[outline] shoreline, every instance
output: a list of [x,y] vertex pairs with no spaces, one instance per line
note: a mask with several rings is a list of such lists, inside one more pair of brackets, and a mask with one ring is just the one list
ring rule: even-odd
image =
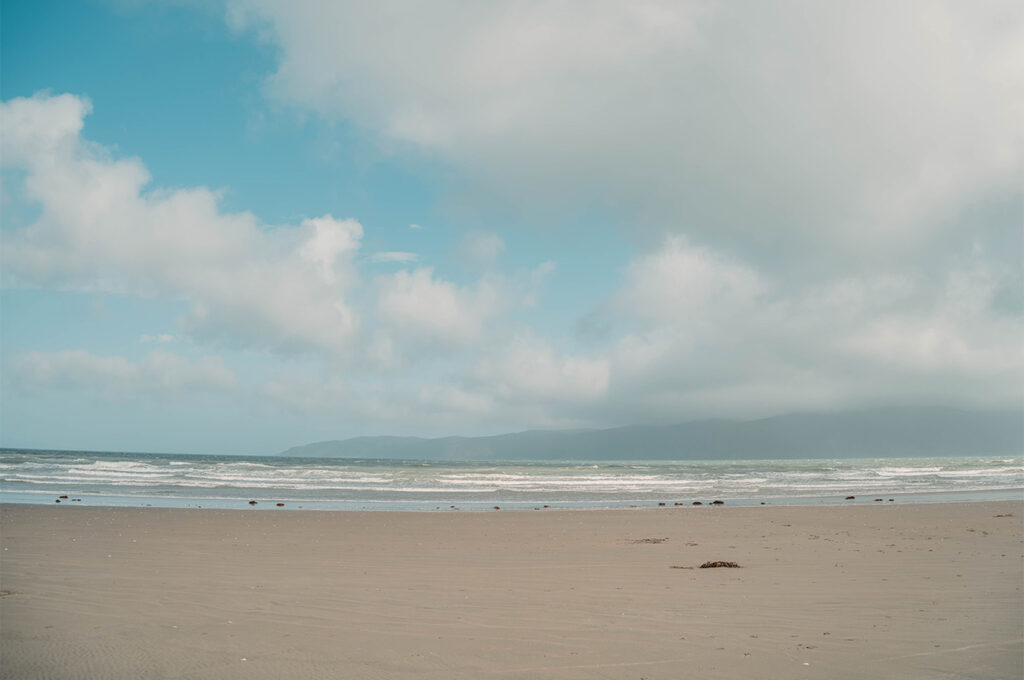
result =
[[302,499],[253,495],[249,498],[229,497],[200,498],[92,495],[72,492],[0,492],[0,505],[50,506],[59,501],[61,506],[116,508],[147,508],[269,510],[333,512],[421,512],[555,510],[673,509],[706,507],[716,500],[728,507],[845,507],[882,504],[908,505],[1013,501],[1024,500],[1024,488],[943,491],[859,493],[852,499],[844,495],[830,495],[773,497],[767,496],[733,497],[726,495],[710,498],[680,500],[676,497],[654,500],[650,498],[580,501],[506,499],[470,501],[464,499],[398,500]]
[[[945,675],[1017,679],[1024,670],[1024,554],[1021,541],[1024,500],[951,503],[720,507],[711,512],[653,512],[651,508],[534,512],[236,512],[216,509],[64,507],[37,505],[0,505],[1,649],[8,677],[182,677],[254,680],[285,677],[480,678],[667,678],[705,676],[724,678],[928,678]],[[743,568],[700,569],[706,561],[734,561]]]

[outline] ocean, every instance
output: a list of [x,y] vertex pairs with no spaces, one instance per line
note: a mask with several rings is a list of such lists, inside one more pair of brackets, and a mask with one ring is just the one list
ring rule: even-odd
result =
[[651,462],[473,462],[370,460],[49,451],[0,449],[0,501],[8,503],[65,503],[74,505],[337,510],[474,510],[495,509],[648,507],[702,504],[720,500],[729,505],[810,505],[994,500],[1024,498],[1024,457],[999,457]]

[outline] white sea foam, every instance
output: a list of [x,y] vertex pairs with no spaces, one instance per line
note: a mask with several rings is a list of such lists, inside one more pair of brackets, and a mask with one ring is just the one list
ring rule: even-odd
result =
[[561,503],[638,502],[719,496],[730,498],[840,497],[859,494],[954,492],[1018,489],[1024,486],[1022,459],[988,458],[868,460],[671,462],[617,463],[472,463],[326,460],[313,462],[282,458],[253,459],[203,456],[194,458],[119,454],[72,454],[0,451],[0,492],[5,498],[21,492],[42,499],[46,493],[68,493],[140,498],[247,498],[251,495],[326,502],[390,503],[412,498],[451,499],[485,498],[496,504],[512,502]]

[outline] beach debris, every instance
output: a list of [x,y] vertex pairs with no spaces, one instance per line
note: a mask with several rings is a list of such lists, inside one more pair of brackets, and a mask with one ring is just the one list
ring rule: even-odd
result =
[[500,506],[493,506],[494,511],[495,510],[499,510],[501,509]]
[[889,497],[888,502],[894,502],[894,499]]
[[760,505],[766,505],[766,502],[762,502],[764,501],[760,502]]
[[999,514],[994,516],[994,517],[999,518],[1005,518],[1014,517],[1014,513],[1007,513],[1003,514]]
[[66,495],[62,495],[58,497],[61,499],[68,499],[68,496]]
[[667,505],[666,504],[665,502],[659,502],[658,505],[659,507],[663,507]]
[[855,498],[855,496],[851,496],[847,496],[846,495],[845,500],[854,500]]
[[724,505],[724,501],[718,500],[714,500],[716,501],[711,502],[711,505]]
[[630,541],[631,543],[636,544],[658,544],[663,543],[669,540],[667,537],[665,538],[649,538],[635,539]]
[[874,501],[877,502],[881,502],[884,500],[881,498],[875,498]]
[[670,568],[675,569],[686,569],[691,570],[696,568],[692,566],[672,565],[671,564]]
[[703,503],[699,501],[695,501],[691,504],[694,506],[699,506],[703,505]]
[[257,501],[253,500],[249,500],[249,505],[253,506],[257,505]]
[[278,503],[276,503],[276,507],[284,507],[285,504],[280,502]]
[[700,569],[713,568],[743,568],[738,563],[727,561],[709,561],[700,565]]
[[55,499],[55,503],[61,503],[61,500],[59,499]]

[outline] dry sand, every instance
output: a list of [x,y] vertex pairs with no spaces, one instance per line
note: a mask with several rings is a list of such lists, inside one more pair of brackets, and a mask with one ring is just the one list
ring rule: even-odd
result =
[[[0,626],[3,677],[36,678],[427,678],[624,678],[1020,678],[1024,675],[1023,502],[796,508],[663,508],[654,510],[384,513],[3,506]],[[707,560],[737,561],[743,569],[694,569]]]

